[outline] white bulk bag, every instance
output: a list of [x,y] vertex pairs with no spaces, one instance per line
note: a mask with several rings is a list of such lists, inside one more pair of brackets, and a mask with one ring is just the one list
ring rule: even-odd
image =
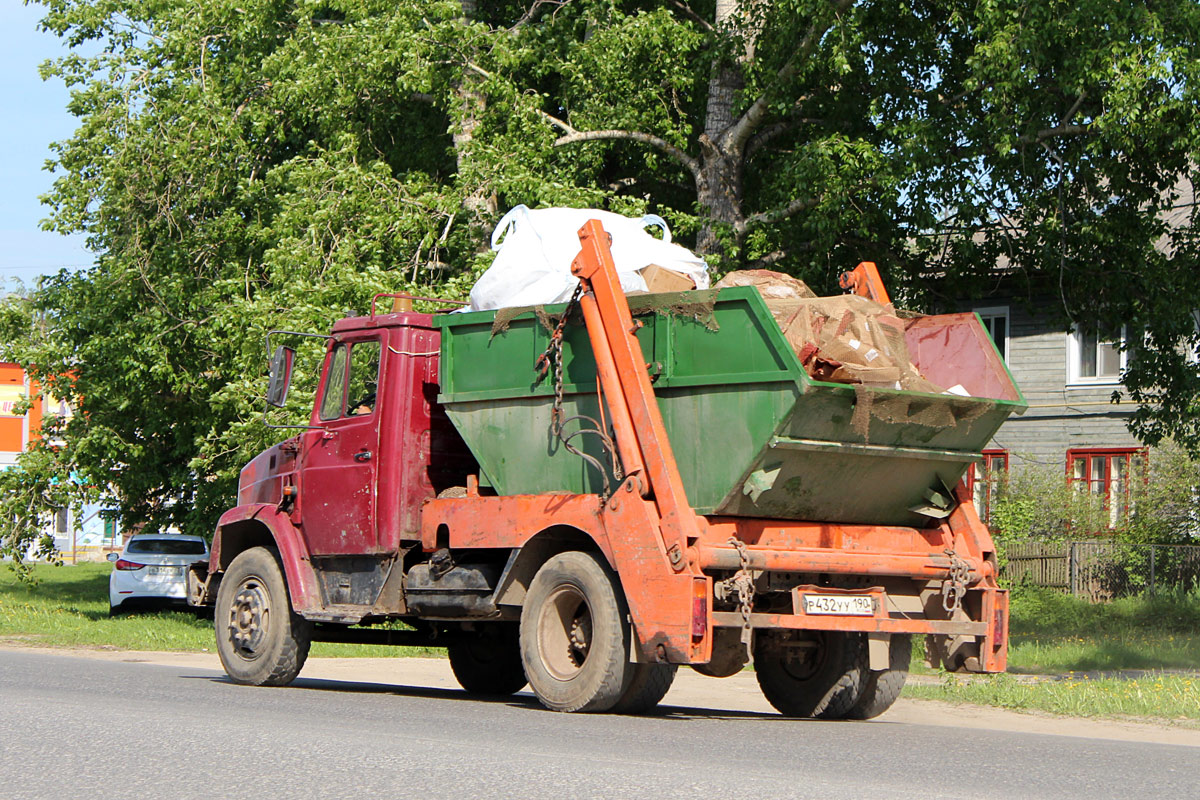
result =
[[[611,250],[624,292],[646,291],[647,286],[638,271],[652,264],[692,277],[697,289],[709,288],[708,268],[704,261],[686,248],[672,243],[666,221],[655,215],[631,218],[603,210],[563,208],[531,210],[522,204],[509,211],[493,231],[491,246],[497,254],[493,263],[481,276],[471,291],[469,311],[548,304],[568,301],[578,281],[570,272],[570,265],[581,249],[578,232],[588,220],[598,219],[612,238]],[[661,227],[663,239],[657,239],[646,231],[647,226]]]

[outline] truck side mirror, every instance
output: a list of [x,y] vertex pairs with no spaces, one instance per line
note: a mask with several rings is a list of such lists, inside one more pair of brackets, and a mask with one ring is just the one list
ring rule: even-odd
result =
[[294,349],[281,345],[276,348],[271,361],[269,382],[265,401],[270,405],[278,407],[284,407],[290,383],[295,354]]

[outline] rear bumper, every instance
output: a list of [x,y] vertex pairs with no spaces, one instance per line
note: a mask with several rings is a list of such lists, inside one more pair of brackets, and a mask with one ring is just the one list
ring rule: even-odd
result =
[[134,580],[110,580],[109,595],[110,607],[115,608],[130,600],[161,600],[167,602],[185,603],[186,599],[184,578],[181,576],[173,580],[154,583]]
[[[717,580],[744,569],[759,577],[766,573],[768,585],[781,572],[793,577],[791,611],[780,609],[778,599],[766,609],[756,608],[745,618],[740,611],[722,610],[710,613],[713,628],[750,628],[755,630],[836,631],[873,635],[924,634],[931,658],[950,669],[987,673],[1005,671],[1007,659],[1008,593],[998,586],[990,538],[975,516],[960,507],[947,522],[937,528],[922,529],[890,526],[863,526],[709,517],[701,539],[688,551],[694,567]],[[873,614],[806,613],[805,594],[870,596]],[[941,589],[946,585],[956,587],[957,600],[944,604]],[[863,585],[847,578],[865,578],[879,585],[852,589],[838,587]]]

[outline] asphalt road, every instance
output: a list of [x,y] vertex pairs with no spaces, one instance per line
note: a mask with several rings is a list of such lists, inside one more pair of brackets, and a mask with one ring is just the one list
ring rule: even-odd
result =
[[289,798],[545,798],[552,800],[583,798],[962,798],[1191,798],[1200,794],[1200,750],[1191,747],[890,722],[838,723],[787,720],[773,715],[665,706],[659,716],[562,715],[542,710],[530,695],[485,703],[450,690],[300,678],[292,688],[237,687],[211,669],[103,661],[20,651],[0,651],[0,798]]

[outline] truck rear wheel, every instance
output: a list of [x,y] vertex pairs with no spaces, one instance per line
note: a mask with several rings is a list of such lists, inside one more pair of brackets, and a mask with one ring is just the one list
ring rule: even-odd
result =
[[772,706],[786,716],[831,719],[844,718],[859,700],[866,677],[865,648],[860,634],[833,632],[814,632],[814,640],[795,641],[787,632],[757,634],[754,649],[754,661],[757,680],[765,697]]
[[214,616],[218,655],[229,677],[238,684],[283,686],[291,683],[299,673],[307,657],[311,642],[311,624],[292,611],[283,571],[275,553],[265,547],[254,547],[236,556],[220,582]]
[[611,710],[615,713],[636,715],[647,713],[655,708],[667,694],[677,673],[677,665],[671,664],[648,663],[632,665],[632,677],[626,690]]
[[478,634],[450,645],[447,650],[451,668],[461,687],[471,693],[490,695],[511,695],[521,690],[527,683],[521,657],[518,626],[510,623],[494,623],[486,626]]
[[629,628],[626,622],[626,605],[613,572],[595,556],[586,552],[570,551],[551,557],[535,575],[526,597],[520,621],[520,647],[525,673],[536,696],[547,708],[558,711],[607,711],[617,704],[631,684],[634,665],[627,660]]
[[912,640],[909,634],[893,634],[891,638],[889,648],[889,668],[885,670],[874,670],[869,672],[860,696],[844,718],[850,719],[864,720],[876,717],[888,710],[898,698],[905,684],[912,655]]

